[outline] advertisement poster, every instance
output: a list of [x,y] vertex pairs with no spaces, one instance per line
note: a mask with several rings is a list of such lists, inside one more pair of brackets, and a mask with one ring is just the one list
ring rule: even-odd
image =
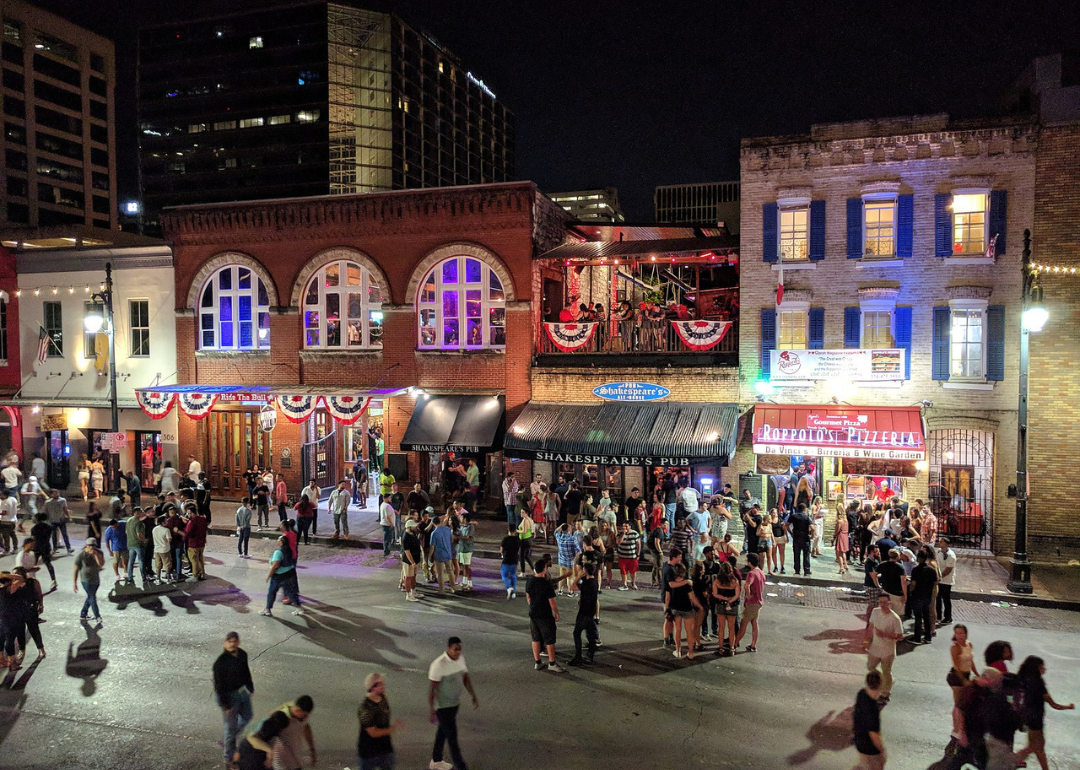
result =
[[770,381],[802,381],[839,380],[856,382],[865,381],[895,381],[904,379],[905,350],[901,349],[857,349],[801,350],[771,350]]

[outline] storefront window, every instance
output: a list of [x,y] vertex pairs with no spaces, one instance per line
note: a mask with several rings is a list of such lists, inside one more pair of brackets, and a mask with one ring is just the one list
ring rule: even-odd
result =
[[778,321],[778,332],[776,348],[780,350],[799,350],[807,348],[807,313],[803,311],[782,311],[777,311]]
[[268,294],[262,280],[247,267],[233,265],[221,269],[208,280],[202,291],[199,307],[200,350],[243,350],[266,349],[270,348],[269,305]]
[[383,319],[382,307],[383,295],[378,282],[366,268],[354,262],[342,260],[333,262],[321,268],[312,279],[305,292],[304,309],[304,347],[310,349],[381,348]]
[[463,256],[455,256],[441,262],[422,281],[417,303],[419,327],[418,349],[501,349],[505,347],[505,296],[502,283],[491,268],[476,258]]

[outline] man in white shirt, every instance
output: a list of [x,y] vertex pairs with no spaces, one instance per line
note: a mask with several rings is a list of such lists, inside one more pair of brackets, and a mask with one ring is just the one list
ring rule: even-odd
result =
[[879,606],[871,612],[867,629],[868,658],[867,663],[869,671],[877,670],[880,665],[882,680],[882,694],[878,700],[883,703],[888,703],[893,683],[891,671],[896,654],[896,642],[904,638],[902,622],[899,616],[891,609],[889,596],[883,593],[879,598]]
[[187,475],[190,481],[196,484],[199,482],[200,475],[202,472],[202,467],[194,455],[188,455],[189,465]]
[[161,491],[164,495],[170,492],[178,492],[179,488],[179,475],[176,469],[172,467],[171,461],[166,461],[161,472]]
[[396,512],[390,502],[391,495],[380,495],[380,524],[383,534],[383,550],[384,558],[389,557],[391,552],[391,548],[395,540],[396,532]]
[[351,501],[351,492],[348,488],[348,482],[341,481],[329,497],[329,508],[333,518],[335,531],[330,539],[337,539],[343,535],[344,540],[349,538],[348,517],[348,507]]
[[152,536],[154,547],[154,580],[162,581],[161,575],[163,571],[166,582],[172,570],[172,555],[171,541],[172,533],[164,524],[166,518],[160,517],[157,524],[152,531]]
[[699,499],[696,489],[689,485],[686,485],[679,494],[679,497],[688,516],[689,515],[698,511],[700,506]]
[[[462,653],[462,643],[459,637],[449,637],[446,652],[433,661],[428,670],[429,688],[429,705],[431,721],[438,725],[431,761],[429,765],[430,770],[467,770],[467,765],[461,753],[458,741],[456,718],[460,705],[463,688],[471,695],[474,709],[479,705]],[[443,761],[443,747],[448,742],[453,765]]]
[[15,530],[17,523],[18,504],[14,497],[10,496],[5,488],[0,488],[0,556],[9,553],[14,553],[18,548]]
[[31,463],[31,473],[40,479],[44,479],[46,475],[46,465],[44,460],[39,455],[35,454]]
[[0,478],[2,478],[4,486],[12,496],[18,491],[20,484],[20,479],[23,475],[17,464],[10,463],[0,471]]
[[953,623],[952,612],[951,590],[955,582],[957,559],[956,553],[950,548],[948,538],[940,535],[937,539],[937,560],[941,575],[938,585],[937,614],[941,625]]

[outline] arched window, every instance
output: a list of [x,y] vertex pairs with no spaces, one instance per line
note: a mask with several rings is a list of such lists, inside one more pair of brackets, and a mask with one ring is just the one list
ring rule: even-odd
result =
[[383,296],[378,282],[371,272],[355,262],[340,260],[325,265],[315,273],[305,292],[303,311],[305,348],[341,349],[346,348],[381,348],[383,318],[382,309]]
[[419,323],[418,348],[423,349],[476,349],[505,347],[505,297],[502,283],[491,268],[476,258],[465,256],[453,256],[437,264],[422,282],[417,302]]
[[267,292],[262,280],[247,267],[233,265],[225,267],[213,274],[204,286],[199,305],[200,349],[205,350],[243,350],[266,349],[270,348],[269,301]]

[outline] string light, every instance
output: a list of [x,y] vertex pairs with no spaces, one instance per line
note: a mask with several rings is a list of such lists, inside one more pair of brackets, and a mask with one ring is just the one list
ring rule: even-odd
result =
[[[31,288],[21,289],[17,289],[14,293],[16,297],[21,297],[24,292],[32,292],[34,296],[41,296],[42,292],[58,296],[62,291],[66,291],[70,295],[75,295],[80,289],[80,285],[46,285]],[[86,284],[81,287],[84,294],[90,294],[93,290],[90,284]],[[100,286],[102,291],[106,288],[103,282]]]
[[1031,263],[1030,268],[1031,272],[1040,273],[1066,274],[1073,275],[1078,273],[1079,268],[1075,266],[1071,266],[1053,265],[1037,263]]

